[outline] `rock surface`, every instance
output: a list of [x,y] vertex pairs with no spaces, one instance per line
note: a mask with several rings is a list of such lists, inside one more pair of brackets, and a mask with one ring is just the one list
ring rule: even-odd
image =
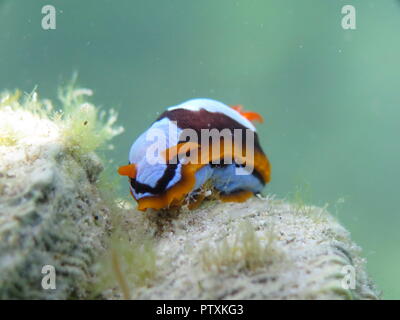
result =
[[[114,127],[115,116],[111,115],[108,120],[83,98],[91,90],[69,88],[62,97],[63,113],[54,112],[50,101],[38,101],[36,93],[27,96],[21,102],[18,94],[5,93],[0,98],[0,299],[65,299],[69,298],[144,299],[376,299],[380,295],[367,275],[360,248],[351,241],[350,235],[325,209],[291,204],[271,198],[254,198],[244,203],[222,203],[215,201],[206,202],[198,209],[191,211],[184,208],[179,212],[139,212],[129,207],[134,202],[117,201],[110,186],[104,187],[108,179],[99,179],[104,164],[96,155],[95,151],[122,130]],[[52,265],[56,273],[56,290],[42,288],[43,266]]]
[[[80,92],[70,91],[69,97],[75,108],[73,113],[65,114],[63,119],[55,120],[58,114],[52,111],[52,106],[47,102],[39,101],[35,93],[29,96],[21,103],[18,92],[14,95],[5,93],[1,96],[0,113],[0,299],[58,299],[86,297],[89,293],[93,276],[92,267],[96,258],[104,247],[108,209],[100,194],[97,184],[98,177],[103,168],[102,163],[94,152],[79,152],[79,144],[72,145],[71,141],[78,138],[79,130],[72,130],[71,121],[80,114],[82,116],[80,124],[84,128],[85,116],[91,117],[95,111],[94,107],[80,102]],[[41,282],[48,272],[43,267],[49,265],[55,268],[56,289],[44,289]],[[96,134],[96,130],[88,129],[90,134]]]
[[152,280],[144,286],[131,287],[131,297],[138,299],[377,299],[379,294],[365,272],[365,260],[360,257],[361,249],[351,241],[349,233],[323,208],[291,205],[281,201],[268,198],[254,198],[244,203],[210,203],[197,210],[179,213],[177,216],[170,213],[151,213],[127,212],[123,225],[124,231],[131,234],[131,238],[137,237],[139,229],[142,237],[152,238],[157,270],[152,276]]

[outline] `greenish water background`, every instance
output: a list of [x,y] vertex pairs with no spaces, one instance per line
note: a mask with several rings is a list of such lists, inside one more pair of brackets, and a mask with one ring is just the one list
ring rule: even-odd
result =
[[[74,71],[79,71],[79,83],[94,90],[93,102],[107,108],[117,108],[126,132],[115,140],[116,148],[107,154],[117,165],[126,162],[129,147],[138,134],[144,131],[164,108],[194,97],[209,97],[231,104],[242,104],[249,109],[262,113],[267,122],[258,126],[261,142],[272,163],[273,169],[272,181],[266,191],[291,200],[298,189],[308,203],[320,205],[329,204],[330,208],[349,229],[354,240],[363,247],[370,274],[384,293],[384,298],[400,299],[400,220],[398,200],[400,171],[399,125],[400,113],[400,2],[393,0],[354,0],[350,1],[284,0],[259,1],[205,0],[201,1],[171,0],[167,1],[89,0],[48,1],[0,0],[0,88],[20,88],[30,93],[36,84],[42,97],[55,98],[57,87],[66,83]],[[51,3],[57,8],[57,30],[45,31],[41,28],[41,7]],[[341,7],[346,4],[355,5],[357,12],[357,30],[351,31],[341,29]],[[125,179],[120,181],[126,195]]]

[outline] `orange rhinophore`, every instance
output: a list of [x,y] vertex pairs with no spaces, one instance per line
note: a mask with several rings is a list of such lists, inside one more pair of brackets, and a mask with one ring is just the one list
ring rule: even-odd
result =
[[130,164],[128,165],[122,166],[118,169],[118,173],[123,176],[127,176],[133,179],[136,178],[136,172],[137,174],[136,168],[134,164]]
[[250,121],[257,121],[261,123],[264,121],[263,117],[258,113],[249,111],[244,111],[242,105],[234,105],[236,106],[232,106],[231,108],[238,112],[244,117]]

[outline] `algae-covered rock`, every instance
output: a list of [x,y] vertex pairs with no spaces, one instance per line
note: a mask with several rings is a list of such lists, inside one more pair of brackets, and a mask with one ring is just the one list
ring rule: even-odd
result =
[[[39,101],[35,92],[21,99],[18,91],[14,94],[4,93],[0,101],[0,299],[57,299],[81,297],[87,296],[93,274],[92,267],[95,259],[103,248],[109,210],[99,191],[98,182],[99,175],[103,168],[102,162],[93,151],[121,130],[113,128],[114,116],[107,122],[99,121],[100,116],[94,106],[84,101],[84,96],[91,91],[68,89],[62,96],[62,111],[54,112],[50,101]],[[56,289],[42,287],[42,280],[47,274],[47,265],[54,267]]]
[[[25,95],[5,93],[0,96],[0,299],[14,298],[55,299],[77,298],[136,299],[376,299],[379,294],[365,272],[365,261],[360,255],[361,249],[351,241],[350,235],[325,209],[291,204],[269,198],[254,198],[244,203],[205,202],[200,208],[191,211],[185,208],[179,211],[140,212],[134,209],[134,202],[117,201],[112,185],[107,185],[108,179],[99,179],[105,165],[95,152],[122,130],[114,126],[115,114],[99,113],[95,106],[84,100],[91,90],[69,88],[60,94],[62,111],[56,111],[49,101],[39,100],[36,93]],[[51,270],[48,266],[54,269],[56,289],[41,284]]]
[[[125,273],[126,286],[130,286],[129,296],[135,299],[377,299],[379,294],[365,272],[365,261],[360,255],[361,249],[351,241],[349,233],[323,208],[293,205],[269,198],[255,198],[243,203],[209,203],[195,211],[186,211],[175,214],[164,212],[150,212],[144,213],[127,210],[122,226],[122,233],[135,240],[146,239],[147,248],[143,248],[142,256],[153,255],[156,267],[149,263],[148,281],[138,285],[129,280],[136,276],[136,271],[128,266],[119,266]],[[127,252],[117,246],[113,249],[118,252],[122,263]],[[116,293],[107,297],[120,297]]]

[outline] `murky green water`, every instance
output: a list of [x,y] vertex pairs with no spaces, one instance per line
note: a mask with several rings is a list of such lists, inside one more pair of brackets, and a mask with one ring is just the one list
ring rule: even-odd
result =
[[[116,139],[116,149],[108,154],[117,164],[125,163],[130,145],[137,135],[147,128],[163,108],[194,97],[209,97],[231,104],[242,104],[249,109],[262,113],[267,122],[258,126],[262,144],[273,165],[273,179],[266,192],[293,199],[297,190],[307,202],[320,205],[329,204],[330,208],[351,231],[354,240],[363,247],[370,273],[384,292],[384,298],[400,298],[400,220],[399,207],[400,149],[398,140],[400,132],[400,0],[358,0],[346,1],[302,0],[239,1],[227,0],[179,1],[85,0],[51,1],[2,0],[0,4],[0,88],[19,88],[30,92],[36,84],[42,97],[55,98],[56,88],[70,79],[73,71],[79,71],[79,83],[95,90],[94,102],[106,108],[118,108],[126,133]],[[357,30],[344,30],[341,25],[341,7],[350,3],[356,8]],[[46,4],[53,4],[57,10],[55,30],[43,30],[41,8]]]

